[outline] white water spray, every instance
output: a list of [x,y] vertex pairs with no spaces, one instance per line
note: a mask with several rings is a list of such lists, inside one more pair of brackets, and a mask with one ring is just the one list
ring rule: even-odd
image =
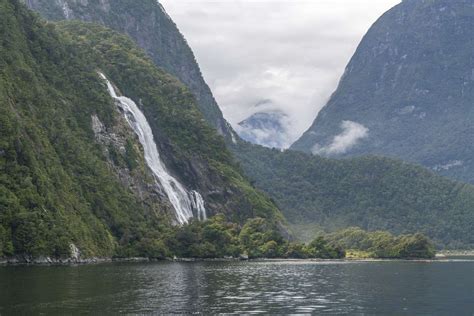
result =
[[192,195],[193,199],[192,198],[193,203],[193,207],[197,212],[198,219],[202,221],[207,220],[206,210],[204,206],[204,201],[201,195],[196,191],[192,191]]
[[163,188],[175,210],[177,221],[181,224],[185,224],[194,216],[193,211],[195,212],[198,219],[203,220],[207,219],[206,211],[203,198],[197,191],[188,192],[181,183],[170,174],[161,160],[156,144],[154,140],[151,128],[145,116],[141,111],[133,100],[123,96],[118,96],[113,86],[103,73],[98,74],[106,81],[109,93],[111,96],[123,110],[127,121],[137,135],[144,149],[144,154],[147,164],[152,171],[156,180]]

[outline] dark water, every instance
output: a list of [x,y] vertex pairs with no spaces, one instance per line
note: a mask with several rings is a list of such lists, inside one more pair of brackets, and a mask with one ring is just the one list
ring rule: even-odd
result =
[[323,313],[341,314],[424,315],[474,315],[474,261],[457,260],[440,262],[235,262],[108,264],[85,266],[53,267],[0,267],[0,315],[94,313],[98,314],[201,313],[205,314],[226,313],[316,314]]

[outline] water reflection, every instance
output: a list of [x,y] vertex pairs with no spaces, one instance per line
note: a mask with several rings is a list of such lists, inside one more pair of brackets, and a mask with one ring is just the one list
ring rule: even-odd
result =
[[205,314],[224,313],[286,313],[307,314],[312,313],[353,314],[463,314],[472,315],[474,311],[474,261],[439,262],[250,262],[157,263],[151,264],[108,264],[92,266],[60,267],[0,267],[0,314],[37,314],[99,313],[201,313]]

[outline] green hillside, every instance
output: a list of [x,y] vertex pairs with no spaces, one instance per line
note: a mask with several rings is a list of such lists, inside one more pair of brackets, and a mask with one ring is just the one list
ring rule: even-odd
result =
[[93,128],[93,118],[97,117],[107,130],[119,130],[123,119],[96,71],[103,71],[123,93],[140,103],[152,126],[156,141],[169,168],[190,188],[200,190],[205,199],[210,216],[221,213],[230,221],[243,224],[248,218],[263,217],[272,222],[281,223],[282,217],[273,203],[252,188],[242,176],[225,147],[223,139],[206,123],[197,108],[193,97],[181,83],[155,66],[128,38],[98,26],[78,24],[62,24],[60,33],[54,24],[44,22],[16,0],[0,0],[0,32],[2,34],[0,52],[0,256],[18,254],[68,256],[72,242],[79,248],[83,256],[112,256],[120,253],[139,255],[147,252],[137,246],[144,240],[160,242],[171,228],[172,212],[166,199],[156,193],[143,159],[140,146],[133,134],[122,130],[126,149],[115,148],[113,142],[107,149],[98,141]]
[[200,110],[209,123],[230,141],[235,133],[223,117],[222,113],[213,96],[211,91],[202,76],[199,66],[196,61],[193,52],[175,24],[157,0],[90,0],[86,1],[66,0],[55,1],[47,0],[29,0],[25,2],[29,8],[38,12],[47,19],[52,21],[69,20],[78,20],[100,24],[119,32],[128,35],[139,47],[143,49],[154,63],[183,82],[194,95]]
[[[102,85],[96,74],[97,70],[103,71],[122,93],[140,103],[152,126],[161,153],[165,156],[168,167],[187,185],[204,193],[211,214],[224,213],[229,220],[243,224],[247,218],[259,217],[282,219],[273,203],[255,191],[249,183],[243,178],[221,139],[203,121],[204,116],[213,127],[217,126],[205,115],[207,110],[193,106],[193,98],[181,84],[153,66],[152,62],[158,65],[164,60],[159,57],[167,56],[170,63],[162,67],[186,80],[186,72],[179,74],[179,60],[194,69],[199,68],[191,54],[176,55],[176,46],[158,45],[182,40],[182,36],[170,28],[171,21],[155,24],[156,28],[144,28],[150,20],[139,21],[134,18],[148,7],[150,12],[159,8],[156,3],[121,0],[116,2],[91,0],[86,2],[63,0],[70,5],[70,18],[99,22],[129,35],[145,49],[150,60],[125,37],[99,26],[74,22],[60,22],[58,27],[48,24],[47,29],[57,29],[62,34],[57,40],[68,60],[62,67],[55,66],[59,85],[68,83],[75,88],[75,77],[86,86],[84,90],[89,94]],[[332,231],[357,225],[368,230],[388,230],[396,234],[410,234],[420,231],[433,238],[438,246],[456,248],[472,247],[474,236],[470,231],[474,218],[474,191],[472,186],[454,182],[435,175],[425,169],[395,160],[372,157],[338,161],[290,151],[282,152],[240,142],[231,148],[242,168],[254,181],[254,185],[267,193],[282,209],[286,218],[293,224],[294,232],[306,240],[311,240],[319,231]],[[88,109],[81,120],[85,134],[90,136],[83,141],[88,145],[94,137],[90,124],[90,116],[96,114],[112,130],[117,129],[116,114],[103,86],[97,93],[109,103],[106,109],[102,105]],[[130,154],[104,156],[102,147],[95,152],[109,173],[115,176],[130,167]],[[67,19],[57,2],[30,0],[28,4],[49,18],[60,20]],[[132,198],[146,214],[169,214],[169,205],[161,202],[157,206],[153,197],[145,201],[137,198],[137,192],[132,192]],[[195,97],[200,97],[193,88],[203,87],[201,80],[184,81]],[[85,101],[80,90],[61,90],[61,94],[74,95],[89,106],[94,102]],[[130,173],[141,179],[142,159],[137,158],[138,166]],[[163,230],[169,228],[168,219],[158,220]],[[142,226],[147,228],[156,226],[144,221]],[[164,34],[168,34],[165,41],[156,40]],[[86,71],[85,80],[81,76],[81,70]],[[116,241],[118,235],[112,233],[112,240]],[[135,151],[139,153],[140,146],[134,145]],[[110,172],[110,159],[115,165]],[[11,233],[5,224],[7,237]],[[160,231],[152,236],[164,236]],[[67,71],[74,63],[79,65]],[[76,120],[76,114],[67,114]],[[71,181],[79,181],[73,176]],[[116,183],[124,189],[122,183]]]
[[358,226],[367,230],[386,230],[396,234],[403,234],[421,232],[432,238],[439,247],[464,248],[474,246],[474,236],[472,229],[474,222],[474,187],[443,178],[423,168],[396,160],[375,157],[371,157],[337,160],[318,157],[299,152],[271,150],[254,145],[247,144],[234,151],[240,160],[243,168],[254,181],[255,185],[266,192],[275,200],[290,223],[294,225],[294,232],[302,238],[309,240],[319,231],[332,231],[353,226]]

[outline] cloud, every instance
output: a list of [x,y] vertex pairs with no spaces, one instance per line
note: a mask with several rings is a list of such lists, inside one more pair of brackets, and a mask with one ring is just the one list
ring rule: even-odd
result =
[[332,142],[329,146],[322,147],[318,144],[315,145],[312,150],[313,154],[326,155],[343,154],[358,144],[364,138],[368,137],[369,129],[361,124],[351,121],[344,121],[341,123],[342,133],[334,137]]
[[291,144],[287,131],[289,124],[288,116],[283,112],[276,110],[272,110],[272,100],[263,100],[262,102],[257,104],[258,109],[264,110],[253,115],[249,118],[239,123],[236,127],[236,132],[244,139],[253,143],[272,148],[287,148]]
[[271,148],[284,148],[288,146],[289,140],[286,138],[286,134],[281,134],[272,129],[242,129],[242,127],[238,127],[238,131],[241,137],[246,140],[256,144]]
[[401,0],[160,0],[187,39],[195,54],[205,78],[212,90],[227,120],[235,127],[239,122],[260,111],[254,105],[263,100],[271,99],[274,108],[287,114],[289,118],[288,135],[289,143],[295,140],[309,127],[336,87],[345,67],[363,36],[371,25],[381,14]]

